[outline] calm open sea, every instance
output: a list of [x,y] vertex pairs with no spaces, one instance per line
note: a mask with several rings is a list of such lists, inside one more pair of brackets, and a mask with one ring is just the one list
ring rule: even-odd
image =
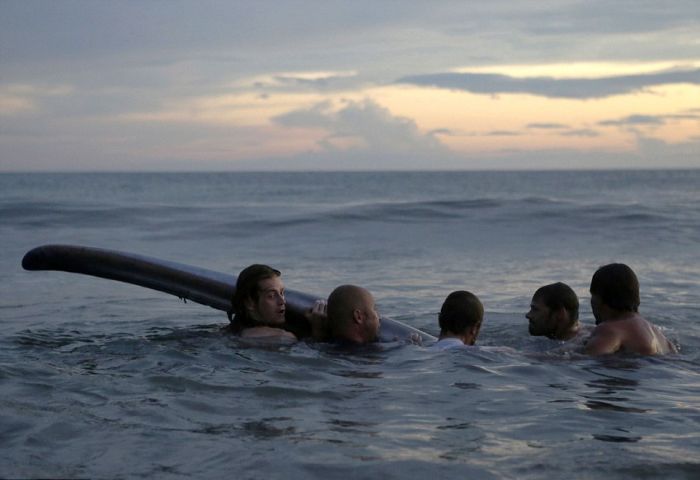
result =
[[[91,174],[0,174],[0,478],[261,478],[268,479],[423,478],[700,478],[700,170],[686,171],[590,172]],[[140,287],[70,273],[22,271],[20,263],[25,251],[45,243],[78,244],[138,253],[234,274],[252,262],[269,263],[282,271],[287,288],[325,296],[339,283],[357,283],[373,291],[382,313],[435,334],[439,307],[450,290],[467,289],[481,297],[487,311],[479,345],[508,345],[514,352],[457,351],[435,352],[416,346],[389,345],[350,353],[306,343],[277,348],[251,348],[219,331],[228,321],[221,312]],[[627,263],[637,272],[642,288],[641,312],[660,326],[681,349],[681,354],[656,358],[623,357],[597,358],[547,351],[560,345],[552,340],[529,337],[525,316],[533,290],[546,283],[565,281],[580,295],[583,324],[593,324],[587,289],[596,267],[614,261]]]

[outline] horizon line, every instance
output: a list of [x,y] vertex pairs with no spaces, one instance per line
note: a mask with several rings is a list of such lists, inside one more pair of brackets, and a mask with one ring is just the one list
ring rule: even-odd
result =
[[360,169],[356,170],[344,169],[312,170],[294,169],[284,170],[224,169],[180,170],[176,169],[170,170],[165,169],[161,170],[92,170],[88,169],[48,170],[0,170],[0,175],[9,174],[145,174],[187,174],[220,173],[253,173],[258,174],[297,173],[301,174],[316,173],[441,173],[470,172],[493,173],[539,173],[562,172],[633,172],[656,171],[691,171],[700,170],[700,166],[642,167],[580,168],[536,168],[530,169],[524,168],[502,169],[473,168],[453,169],[448,168],[442,169]]

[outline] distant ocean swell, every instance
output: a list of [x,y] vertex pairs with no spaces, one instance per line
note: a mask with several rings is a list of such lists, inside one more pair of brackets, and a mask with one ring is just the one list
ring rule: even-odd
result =
[[199,206],[145,205],[137,207],[117,205],[89,205],[72,203],[22,202],[7,202],[0,206],[0,217],[16,226],[45,228],[70,225],[74,228],[109,227],[123,226],[125,222],[145,227],[182,229],[186,232],[188,223],[195,220],[201,233],[202,223],[212,228],[206,232],[226,234],[233,230],[241,234],[255,235],[262,231],[309,225],[351,225],[355,223],[440,223],[458,220],[503,223],[520,223],[529,221],[567,223],[573,226],[603,225],[612,222],[619,228],[668,228],[697,235],[700,230],[700,207],[693,209],[646,205],[637,203],[579,202],[542,197],[528,197],[511,199],[485,198],[472,199],[438,200],[399,202],[374,202],[321,206],[299,209],[295,212],[267,208],[258,210],[238,205],[224,206]]

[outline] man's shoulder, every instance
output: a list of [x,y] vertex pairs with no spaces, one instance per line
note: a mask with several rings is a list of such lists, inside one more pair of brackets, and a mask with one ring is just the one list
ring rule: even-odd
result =
[[617,320],[609,320],[600,323],[595,326],[592,331],[590,335],[609,335],[616,334],[623,331],[625,326]]
[[448,337],[441,339],[430,347],[435,350],[444,350],[456,348],[463,348],[467,346],[460,340],[455,338]]

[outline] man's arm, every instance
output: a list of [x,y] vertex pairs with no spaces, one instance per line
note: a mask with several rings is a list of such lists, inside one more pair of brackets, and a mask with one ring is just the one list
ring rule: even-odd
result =
[[323,300],[316,300],[313,307],[305,312],[303,313],[311,326],[312,334],[312,338],[316,341],[326,341],[329,336],[329,330],[327,312],[327,303]]
[[601,355],[614,353],[621,349],[622,340],[618,331],[603,324],[596,327],[590,337],[586,342],[584,348],[584,353],[591,355]]

